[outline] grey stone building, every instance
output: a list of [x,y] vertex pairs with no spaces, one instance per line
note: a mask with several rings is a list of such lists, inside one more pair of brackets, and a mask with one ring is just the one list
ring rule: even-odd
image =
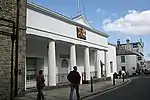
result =
[[[11,38],[8,36],[4,35],[0,33],[0,100],[8,100],[10,95],[10,86],[11,80],[10,82],[11,76],[11,49],[12,45]],[[18,58],[19,56],[18,63],[18,92],[20,92],[24,91],[24,87],[25,81],[24,77],[25,73],[25,58],[26,40],[26,0],[20,0],[20,19],[19,24],[19,44],[18,48],[19,50]],[[15,0],[0,0],[0,18],[4,18],[16,22],[16,9],[17,1]],[[2,25],[0,25],[0,31],[5,31],[10,32],[11,30],[7,27],[2,27]],[[5,24],[7,25],[10,24],[1,20],[0,24]],[[14,63],[15,61],[15,54],[14,55]],[[14,51],[15,53],[15,48],[14,47]],[[15,85],[15,81],[13,81],[14,83]]]

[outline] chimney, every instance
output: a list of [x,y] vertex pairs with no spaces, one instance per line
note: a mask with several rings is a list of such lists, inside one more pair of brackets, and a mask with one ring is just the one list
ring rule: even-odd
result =
[[117,49],[120,49],[120,39],[118,39],[117,42]]
[[126,39],[126,45],[127,43],[126,48],[128,50],[130,50],[130,40],[128,39]]

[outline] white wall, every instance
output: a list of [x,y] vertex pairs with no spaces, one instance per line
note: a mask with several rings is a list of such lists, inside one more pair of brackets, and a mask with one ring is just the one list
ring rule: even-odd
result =
[[[84,71],[84,49],[86,48],[82,47],[78,47],[77,45],[76,50],[76,55],[77,63],[78,71],[81,73],[85,72]],[[90,62],[90,71],[95,71],[95,60],[96,62],[95,55],[96,57],[95,51],[91,52],[93,51],[89,50],[90,53],[89,54],[90,58],[89,56],[90,60],[89,58]]]
[[107,38],[91,32],[87,30],[86,29],[86,34],[87,40],[78,39],[76,33],[76,26],[70,24],[57,19],[51,17],[40,13],[32,10],[31,9],[27,9],[27,27],[30,27],[46,31],[44,32],[38,31],[33,29],[27,28],[27,34],[33,34],[45,37],[51,38],[56,40],[60,40],[70,42],[77,44],[85,45],[91,47],[93,47],[101,49],[107,49]]
[[135,67],[136,70],[137,64],[137,56],[135,55],[122,55],[123,56],[125,56],[125,63],[121,63],[121,54],[120,56],[117,56],[117,69],[118,71],[121,70],[121,66],[126,66],[126,70],[128,71],[130,75],[133,73],[134,73],[133,67]]
[[149,71],[150,69],[150,61],[148,61],[150,60],[146,61],[146,66]]
[[[107,71],[107,76],[111,76],[112,78],[113,73],[116,72],[117,72],[117,68],[116,55],[116,47],[111,45],[108,45],[108,60],[107,64],[108,62]],[[111,72],[111,69],[110,62],[113,62],[113,72]]]
[[90,50],[89,52],[91,53],[89,53],[90,55],[89,59],[90,57],[90,64],[91,70],[89,71],[95,71],[96,66],[95,68],[96,64],[96,51],[91,49]]
[[[27,34],[27,38],[26,45],[27,43],[26,48],[26,53],[28,56],[32,56],[43,57],[47,56],[47,49],[48,41],[44,40],[46,41],[43,40],[42,42],[42,37],[40,41],[40,38],[36,37],[28,36]],[[42,48],[44,49],[41,49]]]
[[[121,56],[124,56],[124,55],[120,55],[118,56],[117,57],[117,71],[119,72],[120,69],[121,71],[121,66],[127,66],[127,60],[126,63],[121,63]],[[126,54],[125,56],[125,60],[127,59]]]
[[127,56],[128,60],[127,58],[128,62],[128,64],[127,71],[130,73],[134,73],[135,71],[133,69],[134,66],[136,70],[137,65],[136,61],[137,63],[137,59],[136,55],[129,55]]

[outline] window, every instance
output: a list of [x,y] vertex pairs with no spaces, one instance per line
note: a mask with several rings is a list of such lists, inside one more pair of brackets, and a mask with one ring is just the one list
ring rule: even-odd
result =
[[138,46],[138,44],[136,42],[134,45],[133,43],[133,48],[137,48]]
[[112,74],[113,72],[113,62],[111,61],[110,64],[110,68]]
[[125,56],[121,56],[121,62],[124,63],[125,61]]
[[33,80],[34,81],[36,73],[36,61],[37,59],[36,58],[32,58],[31,56],[31,58],[27,57],[26,60],[26,66],[27,70],[26,68],[27,73],[26,71],[27,79],[27,81],[29,81]]
[[138,60],[142,60],[142,56],[141,58],[139,55]]
[[29,82],[34,81],[35,81],[35,79],[36,75],[41,68],[43,68],[44,64],[44,59],[43,58],[31,57],[27,57],[26,60],[26,77],[28,82],[31,81]]

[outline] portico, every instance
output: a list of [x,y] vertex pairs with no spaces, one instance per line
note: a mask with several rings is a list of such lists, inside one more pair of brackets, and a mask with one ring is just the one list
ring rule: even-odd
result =
[[[31,3],[28,4],[27,15],[28,15],[27,20],[27,39],[26,62],[26,88],[35,87],[35,77],[38,71],[38,70],[43,69],[44,71],[44,75],[46,82],[46,86],[54,86],[69,82],[68,81],[67,79],[67,75],[72,69],[73,71],[73,66],[77,66],[79,72],[82,77],[82,79],[89,81],[91,76],[95,78],[107,77],[107,73],[108,66],[107,68],[108,59],[107,55],[108,51],[108,43],[107,39],[108,35],[97,30],[96,30],[90,26],[84,16],[79,16],[75,18],[71,19],[69,19],[65,17],[48,10]],[[86,25],[81,24],[81,23],[85,23]]]
[[35,85],[34,77],[35,77],[38,72],[38,70],[42,69],[44,70],[44,74],[47,86],[55,86],[63,83],[68,82],[66,77],[68,73],[72,70],[73,70],[73,66],[77,66],[81,76],[82,76],[82,73],[86,73],[84,77],[87,77],[84,79],[89,80],[90,80],[91,75],[95,77],[96,78],[101,78],[101,69],[100,64],[101,56],[100,52],[104,52],[97,49],[77,44],[69,43],[64,41],[54,40],[37,36],[33,35],[27,35],[27,50],[26,61],[31,63],[35,62],[35,64],[31,64],[27,63],[26,66],[27,72],[26,70],[27,84],[27,88],[30,87],[34,87]]

